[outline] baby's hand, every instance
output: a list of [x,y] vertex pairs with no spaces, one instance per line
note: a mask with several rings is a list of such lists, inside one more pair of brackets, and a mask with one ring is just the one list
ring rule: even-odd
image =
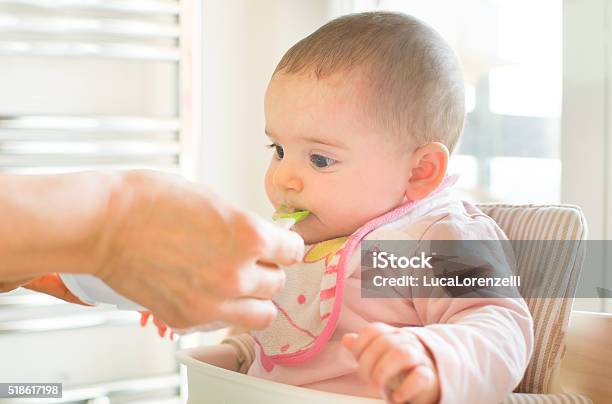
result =
[[353,353],[359,364],[359,374],[364,380],[372,382],[383,391],[392,390],[388,398],[397,403],[408,402],[415,404],[425,404],[438,403],[440,398],[440,391],[438,375],[433,358],[427,349],[415,335],[400,328],[393,327],[383,323],[371,323],[358,334],[350,333],[343,335],[342,344]]

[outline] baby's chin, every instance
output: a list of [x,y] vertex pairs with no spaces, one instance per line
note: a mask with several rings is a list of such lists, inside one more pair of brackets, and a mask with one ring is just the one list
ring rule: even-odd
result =
[[335,237],[332,237],[328,238],[324,236],[310,235],[306,235],[297,231],[296,232],[303,238],[306,245],[313,245],[330,239]]

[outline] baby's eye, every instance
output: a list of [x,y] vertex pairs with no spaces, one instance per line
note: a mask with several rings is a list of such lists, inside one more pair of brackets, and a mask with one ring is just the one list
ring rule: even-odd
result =
[[274,148],[275,150],[276,156],[278,159],[282,159],[284,156],[284,152],[283,147],[275,143],[273,143],[267,146],[270,148]]
[[336,163],[336,160],[321,155],[315,154],[314,154],[310,156],[310,161],[318,168],[326,168]]

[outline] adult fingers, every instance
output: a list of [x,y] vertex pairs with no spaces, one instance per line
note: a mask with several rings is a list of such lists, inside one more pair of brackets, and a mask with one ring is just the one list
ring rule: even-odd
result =
[[263,300],[252,298],[241,298],[225,301],[219,307],[219,314],[218,319],[234,325],[240,326],[249,330],[262,329],[268,326],[276,316],[277,311],[274,303],[269,300]]
[[263,261],[267,262],[276,263],[282,265],[289,265],[302,260],[304,252],[304,241],[297,233],[283,229],[269,222],[257,218],[258,233],[262,239],[263,243],[263,247],[259,258]]
[[240,288],[241,296],[245,296],[262,299],[272,299],[283,287],[285,283],[285,272],[275,267],[271,267],[264,264],[255,264],[242,270],[240,274],[240,282],[242,286]]

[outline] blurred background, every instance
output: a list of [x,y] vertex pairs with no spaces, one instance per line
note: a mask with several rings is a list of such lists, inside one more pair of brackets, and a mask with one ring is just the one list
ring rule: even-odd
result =
[[[458,188],[464,197],[476,202],[543,203],[571,203],[581,206],[588,219],[590,239],[612,239],[612,65],[612,55],[609,45],[612,5],[605,0],[217,0],[0,0],[0,171],[33,174],[93,169],[152,168],[179,173],[210,186],[226,199],[268,217],[272,213],[263,190],[263,176],[270,157],[264,133],[263,94],[276,63],[291,45],[337,15],[370,10],[392,10],[410,13],[432,25],[450,42],[464,65],[468,111],[464,137],[451,160],[451,170],[461,174]],[[173,355],[178,343],[159,339],[152,328],[139,329],[136,315],[104,308],[84,309],[18,290],[0,297],[0,381],[63,381],[65,402],[100,403],[140,402],[171,403],[180,402],[178,369]],[[578,300],[574,308],[598,311],[612,311],[602,300]],[[204,333],[180,340],[183,348],[215,337]],[[600,276],[603,284],[612,274],[604,267]]]

